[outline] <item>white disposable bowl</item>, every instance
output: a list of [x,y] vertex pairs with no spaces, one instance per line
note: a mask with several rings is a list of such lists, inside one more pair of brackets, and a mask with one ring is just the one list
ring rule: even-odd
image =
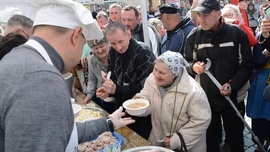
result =
[[81,112],[82,107],[80,105],[76,104],[72,104],[72,106],[74,114],[74,118],[76,118],[79,114],[80,110]]
[[[134,116],[138,116],[144,114],[146,110],[149,105],[149,101],[145,99],[130,99],[128,100],[123,103],[123,107],[125,108],[127,113]],[[137,108],[133,108],[129,107],[131,104],[135,104],[133,103],[141,103],[145,104],[145,106]]]
[[71,99],[71,103],[74,104],[75,104],[75,99],[73,98],[69,98]]

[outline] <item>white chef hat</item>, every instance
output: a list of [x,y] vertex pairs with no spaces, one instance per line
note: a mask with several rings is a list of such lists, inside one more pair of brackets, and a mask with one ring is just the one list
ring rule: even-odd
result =
[[188,63],[183,57],[180,53],[176,52],[174,52],[169,50],[160,55],[157,59],[158,59],[164,62],[170,69],[173,75],[174,74],[176,76],[180,75],[181,73],[182,75],[183,68],[189,65]]
[[6,26],[7,23],[10,18],[15,15],[22,15],[22,13],[21,9],[20,9],[17,7],[8,7],[3,10],[0,10],[0,22],[2,26]]
[[70,0],[28,0],[28,2],[36,11],[36,15],[34,21],[34,25],[32,26],[43,25],[49,25],[63,27],[71,29],[75,29],[76,27],[81,26],[83,31],[82,32],[86,40],[100,39],[103,38],[103,34],[97,23],[97,22],[92,16],[91,12],[82,5],[81,3]]

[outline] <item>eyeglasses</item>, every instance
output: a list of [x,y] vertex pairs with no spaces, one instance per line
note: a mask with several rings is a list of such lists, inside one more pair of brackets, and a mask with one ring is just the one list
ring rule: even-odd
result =
[[223,17],[230,18],[231,18],[235,15],[231,13],[226,13],[228,14],[224,14]]
[[27,39],[30,37],[24,30],[20,29],[21,32],[25,34]]

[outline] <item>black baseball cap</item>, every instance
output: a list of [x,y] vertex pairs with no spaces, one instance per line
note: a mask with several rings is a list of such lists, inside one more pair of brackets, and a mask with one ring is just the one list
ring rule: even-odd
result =
[[221,9],[220,4],[217,0],[200,0],[197,7],[192,10],[192,12],[200,12],[205,14],[209,14],[214,10],[219,10]]
[[180,12],[180,11],[177,5],[173,4],[163,4],[159,9],[159,10],[156,14],[155,12],[155,17],[157,17],[164,13],[171,14],[175,14]]

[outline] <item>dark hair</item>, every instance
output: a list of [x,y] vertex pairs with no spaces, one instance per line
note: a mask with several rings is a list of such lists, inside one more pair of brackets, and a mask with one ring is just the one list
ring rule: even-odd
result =
[[133,10],[135,14],[135,17],[138,18],[139,16],[139,12],[137,8],[131,5],[128,5],[123,8],[124,11],[128,11]]
[[8,34],[2,38],[1,42],[0,43],[0,59],[1,61],[3,57],[10,52],[13,48],[23,44],[28,40],[23,36],[19,34],[10,33]]
[[253,6],[254,8],[254,4],[253,3],[249,3],[248,6]]
[[98,19],[95,17],[97,16],[97,12],[95,11],[92,12],[92,16],[94,19]]

